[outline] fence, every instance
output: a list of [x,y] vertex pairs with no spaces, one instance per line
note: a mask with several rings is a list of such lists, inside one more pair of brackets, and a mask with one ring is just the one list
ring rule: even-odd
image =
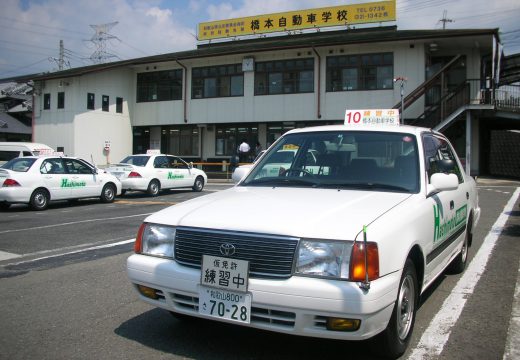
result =
[[[230,180],[234,169],[229,161],[225,160],[220,161],[222,162],[194,162],[193,166],[204,171],[208,176],[208,178],[219,179],[225,179]],[[251,163],[240,163],[237,165],[245,165]]]

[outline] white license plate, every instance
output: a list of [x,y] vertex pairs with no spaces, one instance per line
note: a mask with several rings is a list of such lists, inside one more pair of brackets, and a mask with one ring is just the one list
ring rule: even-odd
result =
[[241,260],[229,258],[203,255],[201,278],[201,285],[236,292],[246,292],[248,285],[248,278],[249,262],[245,260]]
[[199,313],[212,317],[221,319],[225,319],[237,322],[246,323],[250,323],[251,301],[251,293],[235,292],[209,287],[201,286],[199,288]]

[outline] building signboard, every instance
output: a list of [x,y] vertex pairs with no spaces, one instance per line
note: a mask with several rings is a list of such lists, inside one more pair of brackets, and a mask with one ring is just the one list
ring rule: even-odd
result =
[[198,41],[230,37],[268,33],[293,31],[334,26],[387,22],[396,20],[396,4],[395,0],[375,2],[301,10],[240,18],[200,23],[198,27]]

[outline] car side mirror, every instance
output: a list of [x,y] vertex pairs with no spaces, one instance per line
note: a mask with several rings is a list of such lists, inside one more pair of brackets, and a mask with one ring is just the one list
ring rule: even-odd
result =
[[193,168],[193,162],[189,162],[188,166],[190,170],[191,169]]
[[237,167],[234,171],[232,175],[232,179],[235,184],[236,184],[242,180],[250,171],[251,170],[251,166],[247,165],[242,165],[244,166]]
[[440,173],[436,173],[431,176],[430,183],[427,187],[427,196],[431,196],[437,193],[444,191],[450,191],[458,189],[459,184],[457,175],[453,174]]

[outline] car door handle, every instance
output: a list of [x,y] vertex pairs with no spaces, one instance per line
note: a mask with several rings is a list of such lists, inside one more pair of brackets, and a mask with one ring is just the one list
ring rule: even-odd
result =
[[451,202],[450,200],[450,210],[453,210],[455,206],[454,203],[453,199]]

